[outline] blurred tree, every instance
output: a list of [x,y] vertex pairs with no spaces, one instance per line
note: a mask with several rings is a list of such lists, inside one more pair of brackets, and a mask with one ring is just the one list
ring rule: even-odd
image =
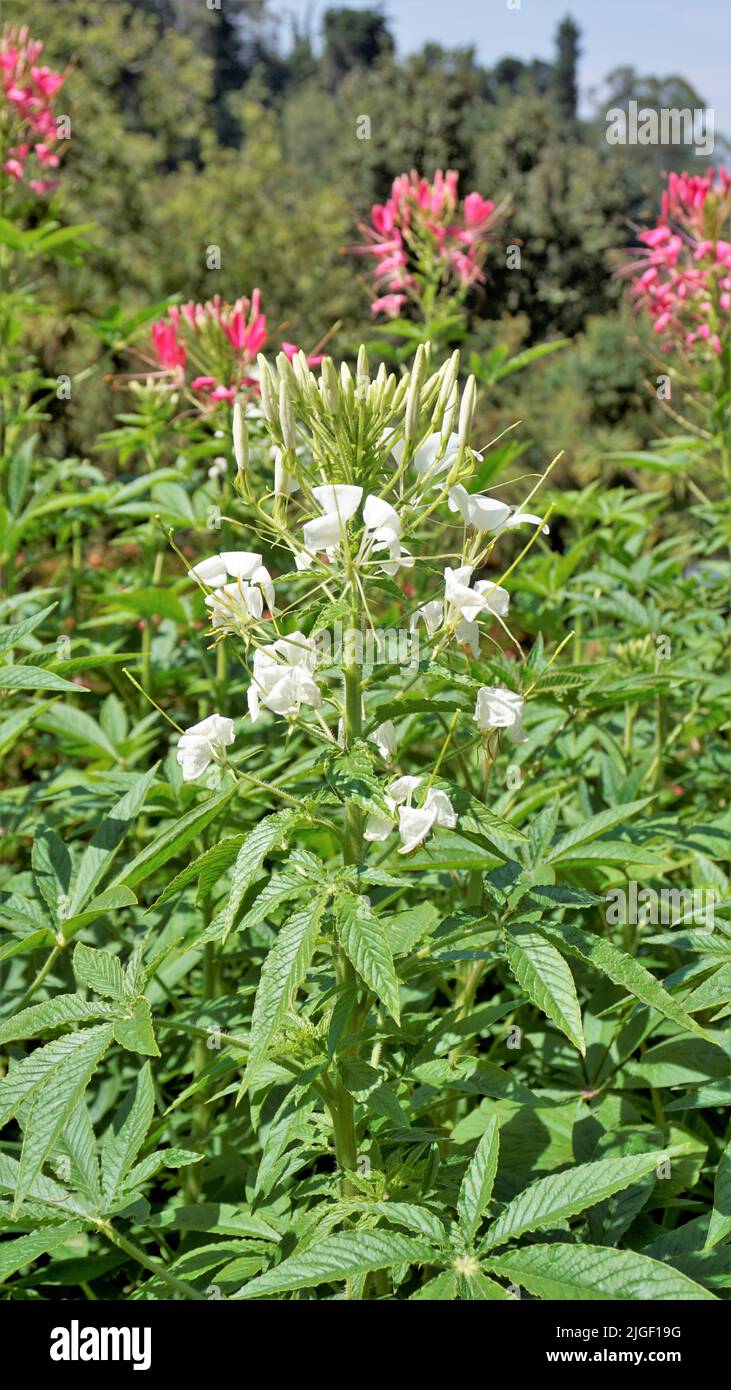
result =
[[556,58],[553,68],[552,85],[558,110],[560,114],[566,122],[572,123],[576,120],[578,104],[578,90],[577,67],[580,50],[579,46],[580,30],[568,14],[559,25],[556,38]]
[[371,67],[381,55],[393,55],[395,44],[384,17],[377,9],[355,9],[343,7],[327,9],[323,15],[322,30],[324,40],[323,69],[325,80],[328,86],[336,87],[347,74],[355,69]]

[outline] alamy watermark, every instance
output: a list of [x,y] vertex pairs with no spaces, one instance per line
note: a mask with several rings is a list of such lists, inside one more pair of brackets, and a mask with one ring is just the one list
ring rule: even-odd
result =
[[371,670],[378,665],[387,664],[409,667],[415,670],[419,667],[420,653],[419,628],[410,629],[399,627],[373,629],[367,628],[357,629],[335,622],[331,628],[320,631],[313,638],[318,654],[318,665],[343,664]]
[[605,138],[610,145],[653,145],[672,146],[683,145],[694,146],[696,155],[707,156],[713,153],[715,145],[715,113],[713,108],[660,108],[640,107],[636,100],[630,100],[626,108],[614,107],[606,112],[607,128]]
[[663,888],[658,890],[651,887],[641,887],[636,881],[629,881],[626,888],[609,889],[606,893],[606,920],[609,925],[695,926],[709,930],[714,928],[715,888]]

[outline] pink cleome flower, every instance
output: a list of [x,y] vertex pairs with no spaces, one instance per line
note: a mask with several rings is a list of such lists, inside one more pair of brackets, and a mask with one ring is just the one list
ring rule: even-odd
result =
[[[152,325],[151,335],[153,354],[162,374],[175,387],[188,386],[202,404],[212,407],[221,402],[232,404],[240,393],[258,394],[257,354],[263,349],[268,337],[266,317],[261,311],[261,292],[255,288],[250,300],[242,295],[232,304],[225,303],[218,294],[203,304],[190,301],[180,306],[171,306],[165,317]],[[300,351],[295,343],[282,343],[282,349],[290,360]],[[309,356],[308,365],[315,366],[321,364],[322,356]],[[190,380],[186,381],[186,367],[198,369]]]
[[371,274],[375,292],[370,313],[394,318],[399,315],[411,296],[417,300],[425,283],[452,284],[461,298],[472,286],[485,283],[484,265],[490,233],[505,212],[476,191],[466,195],[460,211],[457,172],[437,170],[431,183],[412,169],[410,174],[401,174],[394,180],[390,197],[385,204],[375,204],[371,210],[370,224],[362,224],[363,244],[352,248],[354,253],[374,256],[375,264]]
[[731,306],[731,243],[721,235],[727,230],[731,206],[731,173],[721,166],[715,175],[713,169],[703,176],[670,173],[662,198],[660,217],[655,226],[638,234],[645,251],[638,254],[634,262],[622,270],[636,276],[632,291],[637,306],[649,314],[664,353],[681,348],[694,355],[720,354],[728,331]]
[[43,46],[41,41],[30,39],[27,25],[17,30],[7,26],[0,36],[0,128],[10,133],[10,141],[3,151],[1,169],[13,185],[26,185],[36,196],[46,196],[57,187],[57,181],[47,177],[47,171],[58,168],[61,159],[54,147],[58,137],[52,102],[67,76],[39,64]]

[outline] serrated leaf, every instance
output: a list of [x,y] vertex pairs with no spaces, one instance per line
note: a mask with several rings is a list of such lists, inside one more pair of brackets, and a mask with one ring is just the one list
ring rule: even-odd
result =
[[25,636],[32,632],[57,605],[56,601],[30,617],[13,624],[0,626],[0,655],[11,649]]
[[145,999],[140,998],[135,1003],[133,1013],[128,1017],[117,1018],[114,1024],[114,1039],[126,1050],[146,1056],[159,1056],[160,1052],[155,1037],[152,1017],[149,1004]]
[[108,1023],[88,1030],[79,1035],[78,1045],[62,1064],[54,1069],[41,1085],[34,1089],[32,1103],[24,1122],[24,1133],[14,1205],[14,1209],[20,1207],[84,1092],[101,1058],[112,1040],[112,1028]]
[[80,863],[70,907],[70,915],[76,915],[87,901],[110,866],[128,831],[134,822],[144,802],[147,793],[155,778],[158,767],[156,763],[147,773],[139,777],[131,788],[111,809],[99,826],[93,838],[84,851]]
[[69,1222],[48,1229],[37,1231],[0,1244],[0,1282],[26,1266],[31,1264],[39,1257],[74,1239],[82,1229],[81,1223]]
[[570,925],[553,928],[541,924],[540,931],[551,940],[593,965],[615,984],[624,988],[642,1002],[690,1032],[711,1042],[715,1041],[674,999],[659,981],[635,958],[627,955],[605,939]]
[[41,690],[72,691],[77,694],[88,693],[88,688],[71,682],[49,670],[39,666],[9,665],[0,665],[0,690]]
[[285,810],[268,815],[249,833],[240,848],[233,867],[229,895],[223,915],[223,929],[225,935],[230,931],[245,893],[258,874],[268,853],[281,844],[296,818],[296,812]]
[[460,1227],[465,1240],[471,1245],[491,1197],[498,1165],[499,1149],[499,1126],[497,1117],[493,1115],[490,1119],[464,1175],[458,1197],[457,1208]]
[[580,1007],[572,974],[562,955],[537,932],[525,927],[518,926],[510,929],[506,937],[506,954],[513,975],[530,1000],[564,1033],[584,1057],[586,1051]]
[[713,1207],[704,1248],[709,1249],[723,1241],[731,1230],[731,1140],[721,1155],[715,1177]]
[[390,948],[383,925],[365,897],[351,893],[342,893],[337,900],[336,922],[339,939],[344,950],[360,977],[382,1002],[397,1024],[400,1020],[399,985]]
[[241,835],[228,837],[200,854],[175,875],[147,910],[157,909],[179,893],[187,884],[209,870],[213,870],[217,876],[228,868],[235,858],[243,838]]
[[100,950],[78,943],[73,952],[73,971],[79,987],[86,987],[103,996],[118,1001],[123,1001],[126,996],[125,982],[121,965],[117,957],[107,950]]
[[280,1024],[305,976],[317,943],[320,920],[326,900],[322,895],[300,908],[284,923],[263,965],[254,1004],[249,1041],[249,1054],[242,1089],[246,1088],[279,1028]]
[[588,819],[562,836],[560,840],[552,846],[546,856],[547,863],[559,863],[564,852],[593,840],[618,825],[636,820],[637,814],[653,799],[649,797],[605,810]]
[[145,1063],[139,1071],[134,1089],[129,1092],[105,1134],[101,1146],[101,1176],[103,1197],[107,1203],[113,1202],[120,1194],[126,1176],[130,1171],[144,1142],[154,1116],[154,1091],[149,1063]]
[[647,1176],[668,1158],[668,1150],[621,1158],[610,1158],[591,1163],[577,1165],[571,1169],[537,1180],[513,1199],[489,1229],[486,1236],[486,1247],[491,1248],[517,1238],[525,1233],[550,1228]]
[[238,790],[238,784],[209,798],[201,805],[196,806],[164,829],[156,831],[154,839],[133,860],[128,866],[117,874],[111,886],[124,885],[133,888],[188,845],[229,803]]
[[488,1268],[541,1299],[578,1301],[597,1300],[711,1300],[716,1296],[668,1264],[632,1252],[587,1245],[554,1244],[532,1245],[490,1260]]
[[117,1010],[112,1006],[96,1000],[88,1001],[76,993],[57,996],[40,1004],[30,1006],[0,1024],[0,1045],[11,1041],[28,1040],[43,1032],[74,1022],[84,1022],[115,1017]]
[[438,1258],[427,1244],[392,1232],[370,1231],[341,1231],[314,1243],[305,1252],[293,1254],[276,1267],[246,1284],[233,1297],[237,1299],[259,1297],[318,1285],[327,1282],[342,1283],[346,1278],[403,1264],[428,1264]]

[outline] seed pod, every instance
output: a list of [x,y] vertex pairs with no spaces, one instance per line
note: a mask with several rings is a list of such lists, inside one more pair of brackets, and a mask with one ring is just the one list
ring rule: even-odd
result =
[[476,401],[476,378],[471,375],[468,379],[462,398],[458,427],[459,441],[461,447],[469,443],[469,437],[472,425]]
[[232,432],[235,459],[239,472],[245,472],[248,466],[249,450],[248,433],[243,412],[239,402],[235,402],[233,410]]
[[279,418],[285,449],[289,451],[294,451],[296,446],[296,438],[294,418],[289,387],[286,379],[281,379],[279,390]]

